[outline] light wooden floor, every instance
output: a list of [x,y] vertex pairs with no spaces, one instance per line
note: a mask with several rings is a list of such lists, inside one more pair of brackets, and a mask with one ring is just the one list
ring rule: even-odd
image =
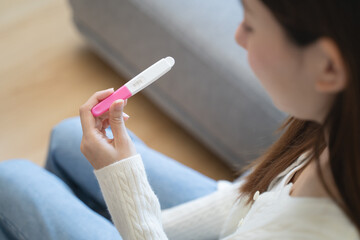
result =
[[[96,91],[111,87],[118,88],[128,80],[119,76],[93,53],[89,49],[74,27],[71,20],[71,12],[65,0],[1,0],[0,5],[0,131],[0,161],[12,158],[26,158],[40,165],[44,165],[51,128],[63,119],[78,115],[78,108]],[[125,110],[131,117],[126,123],[127,127],[147,143],[151,147],[214,179],[221,179],[234,180],[233,172],[224,165],[220,159],[198,142],[188,133],[170,119],[143,95],[139,93],[129,100]]]

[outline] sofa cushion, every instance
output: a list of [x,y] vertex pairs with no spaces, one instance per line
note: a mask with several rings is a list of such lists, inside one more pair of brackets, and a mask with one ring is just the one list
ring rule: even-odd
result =
[[287,115],[275,108],[271,100],[247,64],[247,52],[236,44],[234,34],[243,17],[243,12],[238,0],[217,1],[185,0],[70,0],[76,25],[96,52],[97,52],[117,70],[129,78],[134,76],[161,58],[171,55],[177,61],[172,71],[142,91],[171,117],[222,158],[230,166],[241,167],[246,162],[259,156],[260,152],[276,140],[277,136],[272,134]]

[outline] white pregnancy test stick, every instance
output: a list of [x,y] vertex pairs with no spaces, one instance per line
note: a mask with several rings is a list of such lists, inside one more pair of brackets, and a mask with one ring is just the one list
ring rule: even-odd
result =
[[175,62],[174,58],[169,56],[160,60],[136,76],[121,87],[109,96],[100,102],[92,108],[91,112],[95,117],[100,115],[108,111],[110,107],[113,102],[119,99],[123,99],[124,100],[129,98],[145,88],[158,79],[170,70],[174,66]]

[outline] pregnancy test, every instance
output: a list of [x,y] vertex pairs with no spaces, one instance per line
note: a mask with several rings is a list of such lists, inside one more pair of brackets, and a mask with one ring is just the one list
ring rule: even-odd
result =
[[99,116],[109,110],[110,107],[113,102],[119,99],[123,99],[124,100],[129,98],[145,88],[158,79],[170,70],[174,66],[175,62],[174,58],[169,56],[160,60],[130,80],[125,84],[109,96],[100,102],[92,108],[91,112],[95,117]]

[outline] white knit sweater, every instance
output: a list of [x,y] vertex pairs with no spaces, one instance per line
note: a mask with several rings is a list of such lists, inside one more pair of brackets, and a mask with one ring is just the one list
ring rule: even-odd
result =
[[124,240],[138,240],[143,239],[162,240],[166,239],[177,240],[210,240],[215,239],[228,240],[235,239],[258,240],[262,239],[293,240],[329,240],[336,239],[359,240],[360,236],[355,227],[337,205],[329,198],[292,197],[288,194],[293,183],[288,183],[294,173],[308,161],[304,154],[276,178],[272,181],[267,192],[254,195],[254,204],[245,207],[244,200],[235,201],[238,195],[238,189],[244,180],[236,181],[232,183],[225,180],[218,180],[218,190],[208,195],[162,211],[159,202],[148,181],[141,156],[138,154],[105,167],[94,171],[100,185],[101,190],[115,226]]

